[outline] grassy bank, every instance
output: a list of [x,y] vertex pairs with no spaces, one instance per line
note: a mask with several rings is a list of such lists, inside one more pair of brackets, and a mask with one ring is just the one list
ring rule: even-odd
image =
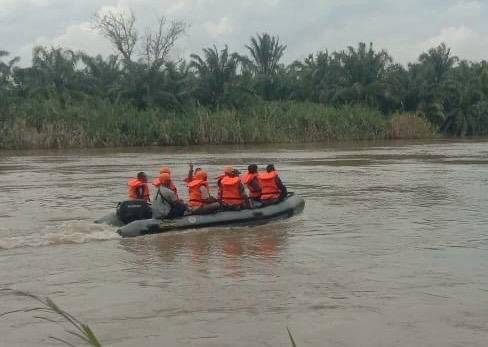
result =
[[394,138],[431,137],[437,133],[429,124],[413,115],[398,115],[390,119],[379,112],[360,106],[345,106],[337,108],[310,103],[284,102],[263,103],[241,111],[222,110],[212,111],[202,107],[183,112],[175,112],[158,109],[139,110],[127,104],[115,104],[99,99],[94,99],[63,103],[56,99],[24,101],[12,104],[8,109],[1,112],[0,119],[0,149],[53,148],[73,148],[127,146],[213,144],[277,143],[335,141],[348,140],[368,140]]

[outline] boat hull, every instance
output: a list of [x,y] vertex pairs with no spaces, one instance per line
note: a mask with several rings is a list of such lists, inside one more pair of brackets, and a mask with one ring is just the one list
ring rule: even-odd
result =
[[248,224],[262,224],[277,219],[288,218],[302,212],[306,202],[300,197],[296,195],[291,195],[285,200],[279,203],[256,209],[248,209],[237,211],[226,211],[205,215],[190,215],[179,218],[169,220],[149,219],[135,221],[125,225],[120,221],[115,213],[106,216],[95,222],[106,223],[120,228],[116,231],[123,237],[132,237],[160,233],[177,230],[192,229],[216,226],[226,226]]

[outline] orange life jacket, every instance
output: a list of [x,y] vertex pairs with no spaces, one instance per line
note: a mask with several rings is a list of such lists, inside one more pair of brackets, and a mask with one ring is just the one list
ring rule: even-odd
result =
[[149,189],[147,184],[137,179],[132,179],[128,181],[128,196],[129,200],[135,200],[139,199],[138,195],[137,194],[137,190],[141,187],[143,187],[143,200],[147,202],[150,201],[150,196]]
[[227,205],[236,206],[242,206],[244,202],[241,196],[240,185],[241,187],[241,181],[239,177],[233,177],[225,176],[220,180],[221,192],[222,196],[221,197],[222,202]]
[[[175,185],[171,181],[169,188],[170,190],[174,192],[178,200],[180,199],[178,193],[178,191]],[[155,178],[152,183],[156,188],[159,188],[161,185],[159,178]]]
[[271,171],[273,172],[259,174],[258,178],[260,183],[261,189],[261,200],[277,200],[280,196],[280,190],[276,183],[276,178],[278,175],[276,171]]
[[189,183],[187,185],[189,192],[189,199],[188,206],[191,208],[198,208],[204,206],[205,202],[205,201],[202,196],[200,189],[202,186],[206,188],[207,192],[209,192],[209,188],[208,183],[207,181],[199,180],[194,179]]
[[249,198],[254,199],[259,199],[261,196],[261,192],[259,191],[255,191],[254,192],[253,187],[251,184],[253,180],[258,178],[258,174],[256,173],[252,174],[250,173],[246,173],[243,178],[243,182],[247,187],[249,191]]
[[226,177],[226,175],[224,174],[222,175],[218,175],[216,179],[217,179],[218,193],[217,197],[220,202],[222,199],[222,187],[221,182],[224,177]]

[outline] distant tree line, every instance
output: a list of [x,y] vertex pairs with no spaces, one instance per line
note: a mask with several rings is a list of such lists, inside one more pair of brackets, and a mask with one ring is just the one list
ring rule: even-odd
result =
[[357,47],[331,52],[326,50],[311,54],[306,59],[288,64],[281,63],[287,47],[278,37],[264,33],[251,38],[245,49],[245,55],[230,51],[228,46],[204,48],[201,53],[191,54],[189,60],[172,61],[168,58],[176,42],[186,31],[185,23],[160,18],[156,27],[142,35],[136,30],[134,13],[109,13],[96,18],[95,25],[110,42],[118,53],[107,57],[93,56],[61,48],[36,47],[33,51],[32,65],[26,68],[18,66],[19,58],[9,58],[8,52],[0,50],[0,110],[11,108],[26,99],[55,98],[68,108],[70,103],[88,98],[104,99],[114,103],[128,103],[140,110],[155,108],[184,113],[193,108],[202,106],[210,110],[242,110],[257,104],[269,102],[309,102],[334,107],[349,105],[361,105],[381,112],[387,117],[396,113],[417,113],[445,134],[457,136],[488,135],[488,65],[486,61],[476,62],[459,60],[444,43],[420,55],[417,61],[406,66],[396,63],[386,50],[375,50],[372,44],[359,43]]

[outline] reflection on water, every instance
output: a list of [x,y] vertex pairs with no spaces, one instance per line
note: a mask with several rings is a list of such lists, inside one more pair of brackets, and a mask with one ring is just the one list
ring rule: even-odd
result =
[[[10,287],[52,297],[61,305],[90,323],[105,344],[111,346],[288,346],[286,327],[290,327],[300,346],[484,346],[488,338],[488,276],[485,271],[488,266],[488,202],[488,143],[479,141],[427,143],[362,143],[327,145],[296,145],[285,148],[274,146],[125,149],[111,150],[0,152],[0,287]],[[251,161],[263,165],[274,161],[288,188],[307,199],[304,214],[287,220],[251,227],[212,228],[120,240],[112,227],[92,224],[93,220],[111,210],[126,194],[126,180],[142,169],[154,177],[162,164],[170,166],[183,194],[182,181],[190,160],[206,168],[213,178],[230,162],[243,170]],[[48,322],[34,322],[29,313],[0,318],[1,346],[51,346],[47,331],[55,328]],[[30,306],[17,298],[2,297],[0,313]]]
[[[134,261],[141,266],[139,270],[144,272],[148,264],[162,266],[169,263],[178,262],[183,258],[188,260],[188,266],[193,271],[208,275],[212,268],[215,272],[214,260],[220,263],[223,276],[238,277],[243,277],[247,268],[246,263],[251,262],[260,262],[271,268],[273,262],[280,261],[280,253],[286,250],[287,236],[287,226],[282,223],[278,223],[272,226],[266,225],[250,228],[223,228],[211,230],[200,230],[178,233],[171,233],[163,236],[159,235],[121,240],[120,244],[123,249],[135,255]],[[211,259],[213,264],[208,264]]]

